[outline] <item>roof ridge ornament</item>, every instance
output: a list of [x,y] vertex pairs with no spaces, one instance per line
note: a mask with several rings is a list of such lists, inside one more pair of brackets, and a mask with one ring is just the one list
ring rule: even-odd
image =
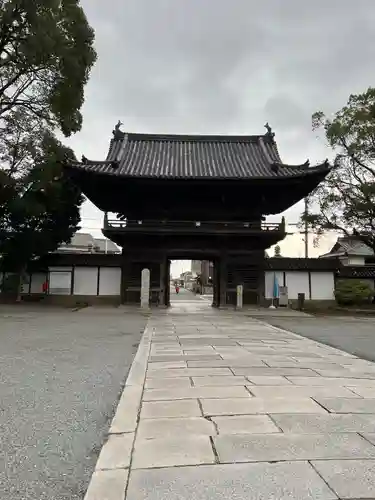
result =
[[117,124],[115,126],[113,131],[112,132],[114,140],[122,140],[125,136],[125,132],[121,131],[120,129],[123,124],[124,123],[120,121],[122,120],[118,120]]
[[265,127],[267,131],[265,135],[265,136],[273,141],[275,136],[275,133],[273,132],[271,127],[268,122],[263,126]]

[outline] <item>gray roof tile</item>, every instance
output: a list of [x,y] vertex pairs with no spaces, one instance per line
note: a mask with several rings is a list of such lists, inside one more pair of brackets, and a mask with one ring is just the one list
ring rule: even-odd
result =
[[374,252],[371,248],[357,238],[355,237],[341,237],[343,238],[338,238],[337,243],[341,247],[343,251],[349,255],[368,256],[373,256]]
[[323,173],[329,171],[328,163],[310,168],[308,162],[298,166],[283,165],[280,158],[273,136],[269,134],[253,136],[193,136],[138,134],[117,132],[116,136],[111,140],[109,152],[106,161],[90,161],[86,160],[82,163],[70,166],[94,172],[124,177],[197,179],[202,178],[236,179],[255,178],[269,178],[292,177],[304,175],[319,171]]
[[97,251],[105,253],[105,252],[110,253],[119,253],[121,252],[119,248],[111,240],[102,238],[96,238],[94,239],[95,243],[95,247],[96,245],[98,249]]
[[273,257],[265,259],[265,269],[275,271],[277,270],[284,271],[334,271],[342,266],[338,259],[330,259],[308,258]]

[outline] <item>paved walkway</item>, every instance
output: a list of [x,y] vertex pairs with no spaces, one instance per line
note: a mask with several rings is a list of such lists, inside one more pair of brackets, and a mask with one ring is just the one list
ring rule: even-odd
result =
[[112,424],[108,441],[103,447],[86,500],[124,500],[135,500],[320,499],[375,499],[375,365],[333,348],[262,323],[256,319],[228,312],[194,308],[195,314],[186,314],[190,307],[182,304],[168,312],[155,313],[151,316]]

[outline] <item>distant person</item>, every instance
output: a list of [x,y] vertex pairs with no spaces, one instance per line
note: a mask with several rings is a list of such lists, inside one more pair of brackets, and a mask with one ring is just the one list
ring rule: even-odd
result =
[[179,293],[179,289],[180,289],[179,285],[177,285],[176,284],[175,289],[177,295]]

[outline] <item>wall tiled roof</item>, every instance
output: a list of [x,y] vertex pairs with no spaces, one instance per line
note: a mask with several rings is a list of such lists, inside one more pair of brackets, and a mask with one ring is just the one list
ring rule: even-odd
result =
[[348,278],[369,279],[375,279],[375,266],[343,266],[338,272],[338,277],[343,278]]
[[228,179],[297,177],[303,175],[310,175],[315,172],[323,175],[328,173],[330,167],[327,163],[311,168],[307,161],[304,165],[294,166],[282,164],[274,138],[268,134],[252,136],[217,136],[159,135],[127,133],[120,133],[111,140],[109,152],[106,161],[89,161],[85,159],[82,163],[69,166],[75,168],[79,168],[93,172],[125,177],[135,177],[184,179],[211,178]]
[[267,270],[292,271],[334,271],[341,268],[341,262],[337,259],[330,259],[308,258],[289,258],[287,257],[279,258],[269,258],[265,259],[265,267]]
[[81,252],[118,253],[122,252],[111,240],[107,240],[103,238],[95,238],[90,234],[88,233],[76,232],[69,243],[61,245],[57,251],[58,252]]

